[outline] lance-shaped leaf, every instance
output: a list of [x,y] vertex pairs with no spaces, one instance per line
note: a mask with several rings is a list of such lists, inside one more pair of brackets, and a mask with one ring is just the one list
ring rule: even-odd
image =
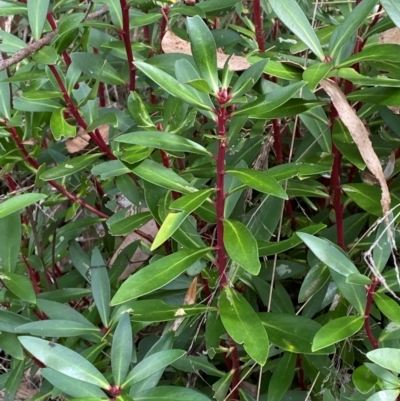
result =
[[212,111],[212,104],[205,104],[199,101],[199,96],[196,96],[196,90],[178,81],[170,75],[166,73],[162,70],[156,67],[146,63],[137,61],[135,63],[136,67],[140,70],[163,89],[170,94],[191,104],[195,105],[200,108]]
[[230,169],[225,172],[234,175],[238,179],[244,184],[260,192],[275,196],[284,199],[288,199],[288,196],[276,179],[264,172],[256,170],[248,169]]
[[[1,267],[4,272],[13,272],[17,264],[21,245],[21,220],[20,213],[16,213],[0,218],[0,253]],[[21,279],[26,277],[19,275]],[[33,293],[33,300],[35,297]],[[3,279],[3,285],[5,282]]]
[[95,160],[101,156],[101,154],[89,154],[80,156],[79,156],[65,162],[61,163],[56,167],[47,171],[45,171],[38,177],[42,180],[46,181],[53,180],[61,178],[66,177],[82,170],[86,167],[92,164]]
[[231,114],[237,116],[242,116],[244,115],[253,117],[262,114],[272,111],[282,105],[288,101],[302,88],[306,85],[306,81],[302,81],[283,87],[279,87],[272,92],[269,92],[263,96],[258,99],[243,106],[236,111]]
[[33,204],[47,197],[47,195],[36,193],[26,193],[9,198],[0,204],[0,219],[7,216]]
[[395,23],[398,28],[400,28],[400,3],[396,0],[382,0],[380,1],[386,12],[394,23]]
[[19,340],[25,349],[41,362],[47,366],[59,372],[82,381],[96,385],[102,388],[109,388],[109,384],[105,378],[95,367],[79,354],[62,345],[51,343],[48,341],[38,338],[26,336],[20,336]]
[[134,401],[172,400],[175,401],[211,401],[211,398],[193,389],[185,387],[171,386],[160,386],[145,390],[136,395]]
[[214,92],[217,93],[219,88],[218,79],[216,46],[214,38],[204,21],[198,15],[191,18],[189,17],[186,22],[191,45],[191,51],[197,67],[201,75],[207,82]]
[[120,386],[127,374],[131,360],[132,350],[133,345],[132,338],[132,329],[129,314],[125,311],[122,315],[119,321],[113,337],[111,352],[111,364],[114,381],[116,385]]
[[292,383],[295,371],[296,363],[296,358],[297,358],[295,353],[285,352],[283,356],[279,361],[272,375],[268,388],[268,394],[270,398],[276,401],[280,401],[283,397],[289,388]]
[[209,252],[211,248],[205,248],[194,250],[183,250],[164,257],[149,265],[129,277],[121,286],[111,301],[111,305],[116,305],[139,297],[159,289],[173,280],[181,274],[194,263]]
[[142,212],[144,213],[139,213],[122,219],[109,225],[111,235],[126,235],[132,232],[138,228],[145,224],[153,218],[151,212]]
[[335,343],[342,341],[358,332],[361,328],[365,320],[364,316],[345,316],[331,321],[321,328],[316,334],[313,340],[312,351],[317,351]]
[[44,26],[46,19],[47,13],[49,6],[50,0],[29,0],[27,3],[27,7],[29,24],[32,34],[35,40],[39,40],[41,36]]
[[376,349],[367,353],[366,356],[373,362],[377,365],[396,373],[400,373],[400,366],[398,362],[400,359],[400,349],[388,348],[379,348],[381,349]]
[[347,277],[349,274],[360,273],[356,267],[344,253],[340,250],[332,243],[325,239],[321,239],[311,235],[304,233],[297,232],[297,234],[301,239],[310,249],[317,257],[320,260],[332,269],[336,271],[340,274]]
[[154,131],[140,131],[138,132],[131,132],[117,137],[113,140],[119,142],[161,149],[166,151],[179,152],[186,152],[207,155],[211,155],[211,153],[205,149],[202,145],[183,137],[166,132]]
[[344,44],[348,41],[351,36],[364,22],[373,8],[379,0],[363,0],[358,4],[346,19],[344,23],[340,26],[332,33],[331,40],[329,45],[330,55],[333,59],[337,56]]
[[219,303],[221,319],[224,326],[228,333],[232,338],[236,342],[244,345],[244,349],[252,359],[261,365],[265,365],[268,356],[269,346],[268,336],[266,331],[255,311],[245,298],[240,294],[229,287],[225,287],[222,292],[220,298]]
[[256,240],[248,228],[242,223],[238,221],[230,219],[223,220],[224,232],[224,245],[228,254],[231,259],[242,267],[251,274],[256,275],[260,272],[261,264],[259,260],[259,256],[257,242]]
[[280,20],[312,50],[322,62],[324,59],[324,52],[317,36],[314,30],[309,23],[307,18],[298,4],[296,0],[268,0],[271,7]]

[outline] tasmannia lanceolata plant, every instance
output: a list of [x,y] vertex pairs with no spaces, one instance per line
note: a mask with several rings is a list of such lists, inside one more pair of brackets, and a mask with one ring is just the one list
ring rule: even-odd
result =
[[396,258],[400,195],[400,115],[400,4],[398,0],[253,0],[154,1],[150,0],[0,0],[0,152],[1,174],[0,233],[0,346],[2,353],[0,381],[4,399],[101,401],[313,400],[396,401],[400,393],[400,274]]

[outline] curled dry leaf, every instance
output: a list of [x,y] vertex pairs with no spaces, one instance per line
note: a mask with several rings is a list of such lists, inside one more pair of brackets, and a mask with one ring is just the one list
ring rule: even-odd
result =
[[[90,138],[89,134],[82,128],[80,127],[76,136],[73,138],[66,141],[66,148],[69,153],[76,153],[81,151],[89,144]],[[100,125],[97,129],[102,137],[107,144],[109,140],[109,125]]]
[[[162,39],[161,46],[164,53],[181,53],[189,55],[192,55],[190,42],[185,41],[172,33],[172,31],[167,31]],[[230,59],[228,63],[229,69],[233,71],[240,71],[245,70],[251,66],[245,57],[237,56],[233,55]],[[217,52],[217,62],[218,68],[222,69],[230,56],[223,53]]]
[[337,84],[327,79],[323,79],[320,84],[330,97],[337,111],[340,118],[349,131],[361,155],[369,170],[375,177],[378,181],[382,191],[381,202],[383,213],[385,215],[389,212],[391,199],[389,191],[380,161],[374,150],[371,142],[369,138],[369,133],[360,119],[356,114],[349,104],[344,94],[338,86]]

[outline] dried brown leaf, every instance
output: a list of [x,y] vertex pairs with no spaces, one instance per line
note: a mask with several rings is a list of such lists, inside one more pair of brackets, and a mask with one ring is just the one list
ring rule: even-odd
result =
[[[180,38],[172,33],[172,31],[167,31],[164,36],[162,40],[161,46],[164,53],[181,53],[189,55],[192,55],[190,43]],[[228,63],[229,69],[233,71],[238,71],[245,70],[250,67],[250,64],[245,57],[237,56],[233,55],[230,59]],[[217,52],[217,62],[218,68],[222,69],[230,56],[223,53]]]
[[381,204],[384,216],[389,212],[391,199],[386,180],[384,176],[380,161],[374,150],[371,142],[369,138],[369,134],[366,128],[349,104],[344,94],[338,86],[337,84],[327,79],[323,79],[320,84],[330,97],[337,111],[340,118],[349,131],[360,152],[361,155],[369,170],[375,177],[378,181],[380,185],[382,193],[381,200]]
[[[90,136],[84,129],[80,127],[76,136],[73,138],[66,141],[66,148],[69,153],[77,153],[83,150],[88,145],[90,140]],[[97,129],[102,137],[107,144],[109,140],[109,125],[100,125]]]
[[379,43],[382,44],[400,44],[400,29],[396,27],[391,29],[390,29],[380,33],[379,38]]

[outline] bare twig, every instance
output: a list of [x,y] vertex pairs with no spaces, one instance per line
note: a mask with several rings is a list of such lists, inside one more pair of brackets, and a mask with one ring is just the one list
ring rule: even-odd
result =
[[[9,58],[4,60],[0,61],[0,71],[4,70],[7,68],[20,62],[31,55],[33,53],[39,50],[43,47],[49,44],[54,37],[58,34],[58,29],[49,33],[42,38],[35,42],[29,45],[25,48],[19,51]],[[88,15],[86,19],[88,20],[97,18],[107,13],[109,9],[108,6],[105,6],[100,9]]]

